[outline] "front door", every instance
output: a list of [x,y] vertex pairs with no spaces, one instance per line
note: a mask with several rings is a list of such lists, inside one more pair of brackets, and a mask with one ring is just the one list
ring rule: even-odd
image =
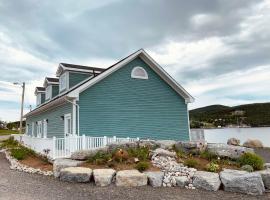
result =
[[71,132],[72,128],[71,130],[71,114],[66,114],[64,117],[64,129],[65,137],[71,136],[72,133]]

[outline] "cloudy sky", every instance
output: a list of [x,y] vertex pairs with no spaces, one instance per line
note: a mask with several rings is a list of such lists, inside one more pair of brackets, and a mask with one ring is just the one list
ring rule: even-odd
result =
[[29,105],[35,105],[34,87],[42,85],[45,76],[54,76],[59,62],[65,62],[100,67],[107,67],[118,60],[139,49],[143,48],[167,71],[196,98],[196,102],[189,105],[190,109],[213,104],[237,105],[239,104],[270,101],[270,0],[169,0],[61,0],[55,1],[25,0],[0,0],[0,119],[5,120],[19,120],[20,97],[21,88],[12,84],[16,81],[26,81],[25,111],[29,111]]

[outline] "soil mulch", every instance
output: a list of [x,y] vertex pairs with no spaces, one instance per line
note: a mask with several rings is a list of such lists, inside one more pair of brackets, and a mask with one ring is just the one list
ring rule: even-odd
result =
[[46,162],[41,159],[37,157],[27,157],[27,158],[20,161],[19,162],[24,165],[37,169],[41,169],[43,171],[52,171],[53,169],[53,165],[50,163]]

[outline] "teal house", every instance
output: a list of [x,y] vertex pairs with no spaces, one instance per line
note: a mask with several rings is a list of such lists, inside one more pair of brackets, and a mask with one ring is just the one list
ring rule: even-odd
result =
[[25,115],[26,121],[26,134],[33,137],[44,138],[64,138],[71,135],[130,137],[138,137],[144,139],[162,139],[189,140],[189,125],[188,104],[194,101],[193,97],[180,85],[157,63],[142,49],[141,49],[123,59],[106,69],[62,63],[59,64],[56,74],[56,78],[45,78],[43,87],[37,87],[35,93],[37,101],[37,105],[35,109]]

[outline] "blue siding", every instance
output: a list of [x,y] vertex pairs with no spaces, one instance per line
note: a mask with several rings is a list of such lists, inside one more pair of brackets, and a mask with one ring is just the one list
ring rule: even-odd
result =
[[83,73],[69,72],[69,88],[71,88],[73,86],[86,79],[90,77],[88,76],[92,75],[88,73]]
[[[92,136],[102,136],[135,137],[157,139],[166,139],[189,140],[189,132],[187,112],[187,106],[184,99],[180,96],[165,82],[140,58],[136,59],[104,79],[90,88],[81,93],[79,98],[80,112],[80,134],[84,134]],[[141,66],[148,72],[149,80],[137,79],[131,78],[131,72],[134,66]]]
[[[32,122],[36,123],[35,124],[34,131],[35,136],[37,136],[37,132],[36,128],[37,126],[36,122],[39,121],[43,121],[44,119],[48,119],[48,123],[47,126],[48,130],[47,131],[47,137],[52,137],[54,136],[62,138],[64,137],[64,120],[60,117],[70,113],[72,117],[72,105],[69,103],[68,103],[58,107],[40,114],[36,116],[33,116],[28,118],[27,117],[26,124],[29,124],[29,130],[33,131],[32,130]],[[30,134],[31,136],[31,132],[29,132]]]

